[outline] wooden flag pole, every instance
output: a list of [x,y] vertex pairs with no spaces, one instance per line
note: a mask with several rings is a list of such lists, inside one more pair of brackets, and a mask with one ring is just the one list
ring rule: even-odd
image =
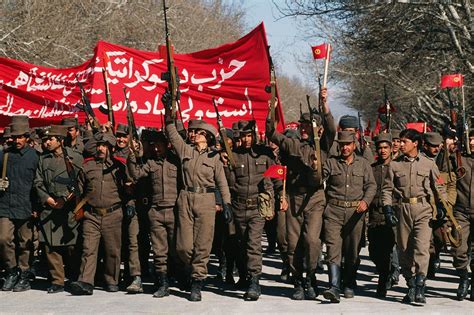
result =
[[331,46],[328,42],[326,52],[325,65],[323,79],[323,88],[326,88],[327,84],[328,71],[329,63],[330,54],[331,48]]
[[283,166],[284,168],[284,175],[285,175],[283,179],[283,183],[282,196],[282,201],[285,201],[286,199],[286,178],[287,170],[287,166]]

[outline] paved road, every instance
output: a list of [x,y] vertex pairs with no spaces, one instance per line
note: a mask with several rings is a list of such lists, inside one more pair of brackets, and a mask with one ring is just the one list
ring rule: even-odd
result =
[[[24,293],[0,292],[0,314],[22,313],[35,314],[60,314],[95,314],[108,313],[119,314],[144,313],[167,314],[252,314],[257,313],[261,314],[330,313],[342,314],[347,313],[406,313],[455,314],[474,313],[474,302],[466,301],[461,302],[454,300],[457,286],[457,278],[451,266],[451,258],[447,255],[442,255],[442,268],[436,279],[428,282],[427,297],[428,303],[424,306],[415,306],[405,305],[400,302],[405,292],[405,284],[402,278],[399,286],[390,291],[385,301],[374,297],[377,278],[374,272],[374,266],[368,259],[367,250],[363,248],[362,255],[363,259],[358,277],[359,288],[354,299],[342,299],[341,304],[328,304],[321,297],[314,301],[292,301],[289,297],[292,292],[292,286],[278,281],[280,263],[276,255],[265,256],[262,280],[262,295],[258,302],[247,302],[242,300],[243,292],[234,290],[228,286],[221,286],[215,278],[211,275],[203,292],[203,301],[199,303],[187,301],[188,294],[173,288],[171,296],[163,299],[152,298],[153,287],[151,282],[146,282],[146,294],[128,295],[124,292],[108,293],[99,289],[95,290],[93,296],[72,296],[66,292],[49,296],[43,289],[48,286],[45,280],[38,280],[34,289]],[[318,274],[322,286],[327,287],[327,274]],[[216,271],[215,260],[209,269],[211,274]]]

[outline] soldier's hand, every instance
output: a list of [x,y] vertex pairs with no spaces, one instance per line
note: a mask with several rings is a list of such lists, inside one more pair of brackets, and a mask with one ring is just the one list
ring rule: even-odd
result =
[[125,208],[125,213],[126,217],[130,219],[134,217],[136,214],[136,210],[135,206],[131,205],[126,205]]
[[217,204],[215,206],[216,212],[221,212],[222,210],[222,206]]
[[221,151],[220,154],[221,160],[224,166],[227,166],[228,164],[228,155],[225,151]]
[[395,214],[394,214],[392,206],[388,205],[384,205],[386,206],[383,206],[383,210],[385,218],[386,224],[389,226],[395,226],[397,225],[399,221]]
[[312,163],[311,164],[311,168],[314,170],[318,170],[318,165],[316,156],[313,154],[312,156],[311,154],[311,159]]
[[227,204],[223,205],[223,211],[225,222],[228,224],[232,222],[233,220],[233,215],[232,208],[230,204]]
[[280,211],[284,212],[288,210],[289,206],[287,199],[285,196],[281,196],[280,199]]
[[320,99],[322,103],[323,108],[326,108],[327,104],[327,89],[328,88],[325,87],[321,88],[320,95],[319,93]]
[[357,213],[361,213],[366,211],[368,208],[368,207],[367,203],[363,200],[359,203],[359,205],[356,210]]

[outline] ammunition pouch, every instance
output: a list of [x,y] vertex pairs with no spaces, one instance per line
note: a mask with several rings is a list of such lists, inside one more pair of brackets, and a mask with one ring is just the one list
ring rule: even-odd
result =
[[265,218],[267,220],[271,220],[274,216],[274,204],[273,199],[270,193],[266,192],[262,192],[258,194],[257,201],[257,207],[261,217]]
[[0,192],[3,192],[7,190],[9,186],[9,182],[8,178],[0,178]]

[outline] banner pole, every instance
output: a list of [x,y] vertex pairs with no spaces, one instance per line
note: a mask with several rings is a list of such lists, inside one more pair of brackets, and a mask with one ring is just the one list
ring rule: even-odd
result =
[[326,52],[325,64],[323,80],[323,88],[326,88],[327,84],[328,70],[329,64],[329,60],[331,48],[331,46],[328,42]]

